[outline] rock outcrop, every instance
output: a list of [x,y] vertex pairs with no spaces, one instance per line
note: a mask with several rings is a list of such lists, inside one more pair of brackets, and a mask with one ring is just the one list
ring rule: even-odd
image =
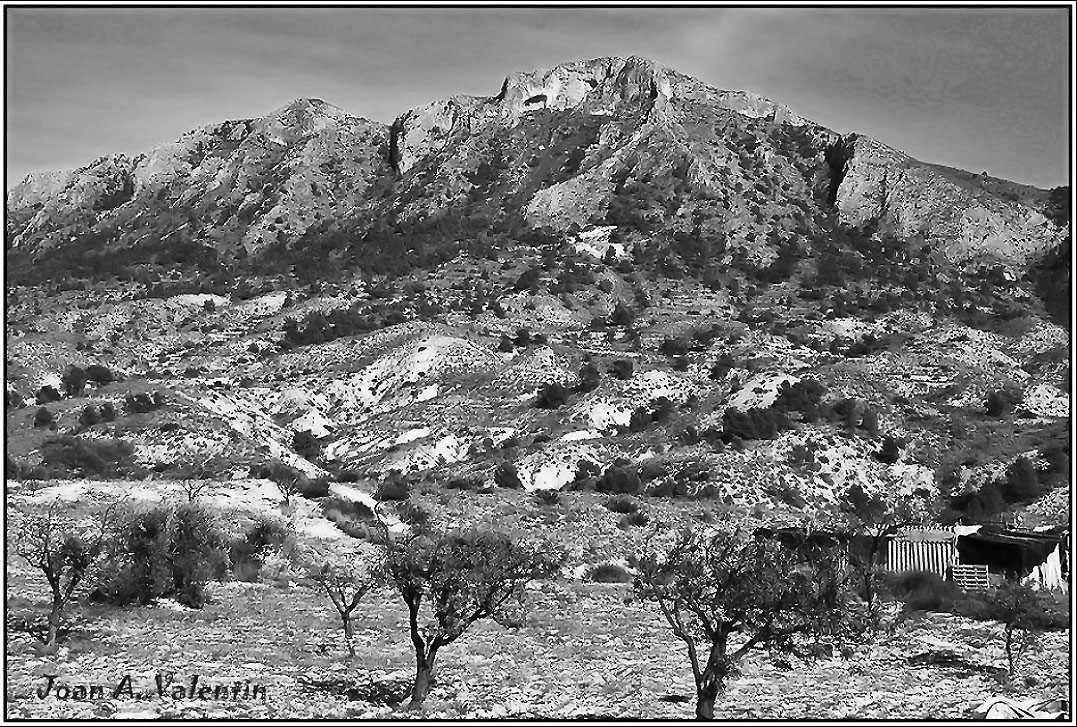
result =
[[950,260],[963,261],[982,256],[991,256],[1020,264],[1040,255],[1060,240],[1061,231],[1053,229],[1043,214],[1022,205],[1010,202],[971,186],[962,186],[914,159],[869,137],[859,136],[853,142],[835,201],[841,222],[856,226],[877,223],[905,238],[919,237],[938,247]]

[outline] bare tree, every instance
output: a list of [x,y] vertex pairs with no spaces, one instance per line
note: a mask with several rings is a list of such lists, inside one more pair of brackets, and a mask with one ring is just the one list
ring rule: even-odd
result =
[[387,537],[386,571],[390,582],[400,595],[408,609],[410,633],[416,659],[416,674],[409,707],[415,709],[421,706],[431,688],[437,654],[442,648],[454,642],[479,620],[491,619],[510,626],[522,613],[525,587],[531,581],[551,575],[560,567],[560,560],[535,546],[522,543],[503,533],[471,530],[443,533],[421,528],[400,541]]
[[846,602],[838,547],[809,540],[791,543],[723,523],[707,534],[686,530],[676,535],[671,547],[663,554],[653,550],[642,557],[634,589],[641,598],[656,602],[675,635],[686,644],[697,691],[696,718],[713,720],[715,700],[744,657],[753,649],[791,652],[807,657],[817,652],[805,648],[806,639],[818,642],[858,630]]
[[83,585],[89,581],[103,553],[107,528],[114,506],[109,508],[93,526],[81,526],[71,518],[58,512],[59,500],[53,500],[44,515],[31,515],[26,517],[17,528],[14,553],[44,575],[50,589],[51,603],[44,642],[46,647],[51,649],[57,645],[64,609]]
[[364,557],[362,553],[328,554],[314,570],[313,578],[326,593],[339,615],[343,628],[346,647],[350,658],[355,656],[352,615],[365,595],[382,582],[383,572],[382,565],[372,556]]
[[1034,590],[1029,585],[1014,579],[1008,579],[998,587],[991,590],[971,610],[974,617],[999,621],[1003,628],[1003,647],[1007,660],[1008,672],[1011,678],[1015,675],[1020,661],[1029,649],[1037,646],[1044,631],[1066,629],[1069,623],[1068,615],[1055,607],[1049,594]]

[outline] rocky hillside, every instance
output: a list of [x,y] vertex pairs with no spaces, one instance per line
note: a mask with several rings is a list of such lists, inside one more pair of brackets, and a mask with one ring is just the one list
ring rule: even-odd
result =
[[658,497],[695,498],[788,518],[838,509],[854,485],[867,492],[939,491],[952,518],[1053,523],[1063,515],[1069,483],[1070,340],[1068,310],[1068,191],[1052,193],[919,162],[864,136],[832,132],[752,93],[717,90],[647,60],[599,59],[509,76],[494,97],[453,97],[405,113],[389,127],[349,115],[319,100],[300,100],[264,118],[211,125],[137,157],[110,156],[75,171],[32,175],[8,193],[7,456],[15,477],[191,477],[349,482],[367,498],[386,487],[625,489]]

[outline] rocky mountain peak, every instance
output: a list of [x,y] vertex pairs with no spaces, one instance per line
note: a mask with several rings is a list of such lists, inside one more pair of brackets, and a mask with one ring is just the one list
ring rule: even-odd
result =
[[596,107],[635,99],[653,101],[662,96],[668,97],[672,91],[667,69],[652,61],[636,57],[625,58],[609,57],[562,64],[548,70],[544,69],[510,74],[505,80],[497,98],[502,109],[510,115],[524,113],[535,108],[561,109],[575,107],[586,101]]

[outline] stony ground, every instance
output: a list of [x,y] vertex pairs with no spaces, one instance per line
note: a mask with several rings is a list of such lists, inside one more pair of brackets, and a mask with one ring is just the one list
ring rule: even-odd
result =
[[[357,612],[356,658],[348,660],[334,611],[325,597],[304,580],[269,576],[263,583],[222,582],[210,586],[211,604],[194,611],[169,601],[134,609],[80,604],[73,612],[72,629],[58,654],[42,654],[25,624],[41,617],[46,606],[42,579],[13,558],[8,564],[8,675],[6,690],[9,718],[416,718],[691,718],[693,711],[691,675],[682,644],[674,639],[654,607],[634,600],[629,583],[593,583],[567,578],[539,584],[529,592],[531,608],[523,625],[513,630],[485,621],[440,654],[438,682],[422,714],[398,710],[397,704],[407,692],[413,667],[404,608],[387,590],[370,595]],[[992,695],[1049,698],[1065,693],[1069,655],[1065,634],[1048,634],[1011,684],[996,676],[1003,660],[997,626],[934,614],[903,618],[851,656],[807,663],[754,656],[718,705],[720,718],[881,719],[958,719]],[[568,542],[576,563],[602,560],[593,546],[602,536],[610,539],[610,554],[630,551],[643,531],[622,532],[600,503],[569,493],[558,511],[536,507],[524,529],[546,527],[560,539],[569,531],[583,531],[576,543]],[[154,681],[157,674],[185,687],[196,674],[202,685],[249,683],[265,687],[265,700],[190,700],[158,695]],[[55,685],[105,685],[106,699],[79,700],[37,695],[53,676]],[[493,495],[471,496],[477,517],[495,519],[503,507],[521,513],[525,493],[508,493],[499,505]],[[931,652],[956,654],[956,664],[911,666],[908,659]],[[316,511],[305,502],[297,508],[306,538],[329,537],[333,532],[308,527]],[[25,510],[58,487],[36,492],[15,488],[17,509]],[[138,699],[110,696],[127,674]],[[441,504],[442,512],[465,517],[463,498]],[[267,496],[250,497],[248,506],[270,507]],[[674,517],[672,505],[658,516]],[[79,504],[95,499],[82,493]]]

